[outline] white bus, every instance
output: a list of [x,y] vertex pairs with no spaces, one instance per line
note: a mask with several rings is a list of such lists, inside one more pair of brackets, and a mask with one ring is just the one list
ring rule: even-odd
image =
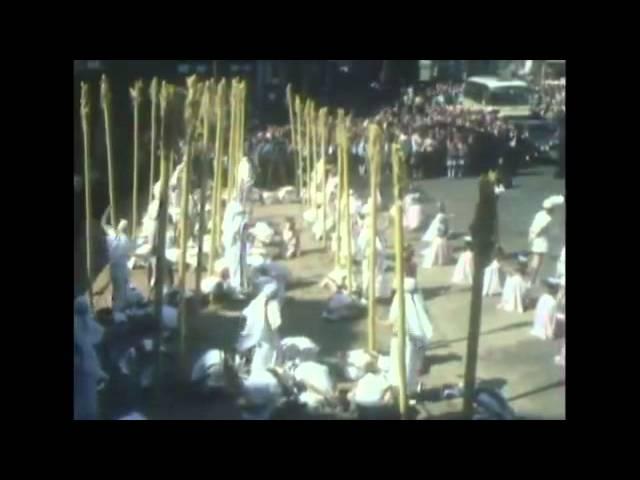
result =
[[499,117],[528,117],[532,115],[531,102],[531,96],[533,91],[526,82],[518,80],[502,80],[497,77],[474,76],[467,79],[463,91],[463,107],[473,110],[497,111]]

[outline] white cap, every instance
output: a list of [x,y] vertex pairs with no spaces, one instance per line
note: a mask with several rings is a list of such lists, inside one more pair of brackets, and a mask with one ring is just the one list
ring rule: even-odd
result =
[[528,262],[528,257],[524,255],[518,255],[517,259],[519,263],[524,263]]
[[564,204],[564,196],[560,195],[555,195],[549,197],[544,201],[542,205],[544,209],[548,209],[556,207]]

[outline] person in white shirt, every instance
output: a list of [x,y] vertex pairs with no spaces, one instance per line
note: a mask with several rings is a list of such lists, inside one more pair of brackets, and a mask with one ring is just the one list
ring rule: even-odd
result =
[[121,220],[116,228],[107,224],[107,217],[110,207],[105,212],[101,221],[101,225],[106,235],[106,239],[108,251],[112,288],[112,307],[113,311],[124,311],[126,304],[130,273],[128,263],[133,247],[127,235],[128,222],[125,220]]
[[549,278],[545,280],[546,292],[540,296],[536,305],[533,327],[530,334],[544,340],[552,338],[553,332],[554,316],[556,312],[556,307],[557,303],[556,298],[560,282],[555,278]]
[[547,236],[550,225],[553,219],[553,215],[556,207],[564,204],[564,197],[559,195],[547,198],[543,203],[543,209],[536,214],[530,227],[529,234],[530,249],[532,253],[530,268],[532,285],[536,283],[540,271],[546,254],[549,248],[548,236]]

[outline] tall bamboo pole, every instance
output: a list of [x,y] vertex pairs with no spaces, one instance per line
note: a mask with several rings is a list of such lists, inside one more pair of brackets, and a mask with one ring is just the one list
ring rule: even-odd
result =
[[157,140],[156,135],[158,110],[158,78],[154,77],[150,86],[151,112],[151,128],[150,151],[150,162],[149,185],[149,190],[148,194],[149,198],[149,204],[151,204],[153,197],[153,189],[155,178],[155,169],[156,147]]
[[312,181],[313,189],[312,199],[313,203],[312,207],[314,212],[317,212],[317,200],[316,200],[319,176],[318,172],[319,168],[318,162],[317,141],[318,114],[315,107],[315,103],[312,102],[310,116],[311,114],[311,124],[312,146],[312,153],[313,175]]
[[186,152],[184,160],[185,163],[182,174],[182,192],[180,216],[181,224],[180,234],[181,232],[179,267],[179,283],[178,287],[180,292],[179,327],[180,325],[180,356],[184,364],[186,349],[187,320],[186,315],[186,281],[187,265],[186,260],[188,247],[189,211],[189,205],[191,177],[191,170],[195,125],[197,108],[196,87],[197,89],[196,76],[187,77],[187,85],[188,91],[185,106],[185,116]]
[[215,189],[213,193],[212,204],[212,208],[211,251],[209,263],[209,274],[212,275],[214,267],[214,260],[220,250],[220,236],[222,213],[221,203],[222,187],[224,148],[224,133],[226,117],[226,80],[222,79],[219,84],[216,99],[216,150],[214,162],[214,175]]
[[163,81],[159,93],[160,115],[160,187],[157,236],[156,241],[156,263],[154,297],[154,317],[158,323],[157,328],[157,335],[155,345],[156,367],[156,378],[157,394],[160,394],[160,382],[162,378],[161,345],[163,338],[162,308],[163,300],[164,281],[166,266],[166,258],[165,254],[168,213],[168,203],[169,165],[167,123],[168,109],[175,93],[174,88]]
[[[196,293],[199,297],[201,292],[200,286],[203,267],[202,260],[204,235],[206,229],[205,225],[206,221],[205,215],[206,211],[206,183],[207,179],[205,176],[207,155],[211,151],[209,147],[210,120],[212,103],[215,98],[215,91],[216,87],[215,80],[205,81],[200,110],[203,123],[203,151],[200,160],[201,164],[200,173],[200,195],[198,225],[198,242],[196,274]],[[212,187],[214,183],[212,178]]]
[[369,126],[369,143],[368,147],[369,157],[370,193],[370,218],[369,269],[368,302],[368,343],[369,351],[375,351],[376,347],[376,337],[375,322],[377,305],[376,302],[376,283],[375,279],[377,258],[377,250],[376,246],[377,238],[377,191],[379,183],[379,172],[381,160],[381,134],[380,129],[377,125],[373,124]]
[[346,226],[345,231],[347,250],[347,283],[349,291],[353,292],[353,284],[352,237],[352,225],[350,203],[350,167],[348,141],[348,131],[351,125],[351,116],[349,115],[343,123],[341,130],[341,138],[339,146],[342,150],[345,199],[345,210]]
[[326,162],[327,123],[327,108],[325,107],[320,110],[319,114],[321,149],[321,164],[322,186],[322,228],[323,245],[326,250],[328,243],[328,238],[326,224],[327,202],[327,193]]
[[86,258],[86,268],[88,291],[88,297],[92,311],[93,309],[93,286],[92,250],[91,231],[92,207],[92,192],[90,176],[91,172],[90,141],[90,122],[91,114],[89,89],[88,84],[81,82],[81,101],[80,110],[83,134],[84,152],[84,178],[85,212]]
[[[299,154],[298,152],[299,146],[296,141],[296,132],[294,115],[293,108],[293,104],[292,85],[289,83],[287,86],[286,91],[289,114],[290,125],[291,129],[291,144],[293,148],[294,162],[295,168],[297,172],[297,165],[299,161]],[[298,190],[298,198],[301,198],[302,193],[299,188],[299,184],[300,183],[296,182],[296,187]]]
[[245,154],[244,142],[245,140],[245,132],[246,124],[245,126],[246,108],[246,95],[247,85],[246,80],[242,80],[240,87],[239,117],[239,129],[238,152],[238,165],[240,161],[241,161]]
[[[302,194],[303,186],[303,172],[302,149],[302,105],[300,96],[296,95],[295,102],[295,107],[297,126],[296,130],[297,138],[298,153],[297,174],[298,189]],[[304,200],[300,197],[301,202]]]
[[311,102],[308,98],[304,108],[305,132],[305,163],[306,185],[306,203],[311,206],[311,192],[312,188],[311,181],[311,130],[310,126],[311,120],[310,116]]
[[227,183],[227,199],[231,201],[231,193],[234,187],[235,175],[235,156],[236,140],[235,142],[237,123],[236,119],[237,111],[237,83],[236,79],[232,79],[229,97],[230,101],[230,119],[229,142],[228,168]]
[[133,164],[133,175],[132,198],[132,211],[131,238],[135,241],[137,229],[138,199],[138,185],[139,149],[139,116],[140,104],[142,97],[142,81],[139,80],[134,83],[134,87],[130,91],[134,112],[134,141]]
[[343,158],[341,149],[339,143],[340,130],[344,117],[344,110],[338,108],[338,116],[335,124],[334,137],[336,144],[338,180],[336,218],[336,267],[341,267],[341,259],[342,225],[343,220],[342,209],[342,203],[344,190],[343,179],[344,181],[343,170]]
[[113,159],[113,153],[111,131],[111,92],[106,75],[102,75],[101,84],[101,102],[104,114],[105,132],[108,167],[109,194],[111,209],[110,208],[111,223],[114,228],[117,226],[117,218],[115,181]]
[[401,172],[404,166],[401,156],[401,151],[399,145],[393,144],[392,159],[394,174],[395,215],[394,219],[395,235],[396,290],[396,295],[398,300],[399,312],[399,316],[397,328],[398,350],[398,357],[394,360],[397,362],[399,375],[399,406],[401,417],[406,418],[407,409],[406,364],[406,321],[405,317],[404,272],[404,244],[402,219],[403,217],[402,188],[403,176]]

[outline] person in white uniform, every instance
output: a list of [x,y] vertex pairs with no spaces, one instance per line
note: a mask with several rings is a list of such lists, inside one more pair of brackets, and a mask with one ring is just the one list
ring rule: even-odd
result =
[[275,365],[277,353],[279,346],[279,336],[278,331],[282,322],[280,306],[277,298],[278,287],[275,281],[264,286],[261,293],[241,312],[246,319],[246,325],[241,333],[236,346],[241,355],[248,356],[253,349],[253,357],[251,363],[251,371],[268,369]]
[[540,271],[546,254],[549,248],[548,235],[549,228],[554,217],[552,217],[556,207],[564,204],[564,197],[559,195],[548,197],[543,203],[543,209],[537,213],[533,220],[529,230],[529,235],[530,249],[532,254],[530,268],[530,272],[532,284],[536,283]]
[[557,302],[556,298],[560,283],[557,278],[547,278],[544,282],[546,291],[539,298],[536,305],[533,327],[529,334],[544,340],[553,338],[554,316],[556,312],[556,308]]
[[422,251],[423,257],[422,268],[431,268],[435,266],[442,266],[449,263],[451,254],[448,240],[449,230],[449,215],[446,214],[446,209],[444,203],[439,202],[438,207],[438,213],[431,223],[429,227],[422,238],[423,242],[430,242],[430,244],[426,249]]
[[[428,344],[433,335],[433,330],[430,317],[427,311],[423,297],[417,287],[417,281],[413,278],[404,278],[405,299],[406,342],[405,352],[407,380],[407,393],[411,395],[419,392],[421,388],[419,378],[423,360]],[[389,321],[392,322],[394,331],[390,346],[390,354],[392,365],[389,376],[390,383],[397,388],[399,384],[399,377],[397,361],[398,339],[398,327],[400,315],[399,306],[399,299],[396,292],[389,313]]]
[[503,289],[501,301],[498,308],[508,312],[524,313],[531,284],[529,279],[526,277],[527,267],[527,257],[519,256],[517,269],[512,275],[508,276]]
[[101,224],[106,235],[106,239],[109,258],[110,269],[112,288],[112,310],[115,312],[123,312],[126,308],[127,295],[128,289],[130,272],[128,264],[133,247],[127,235],[128,222],[125,220],[121,220],[116,228],[106,224],[110,206],[105,212],[101,221]]
[[452,278],[453,285],[468,286],[472,284],[474,263],[472,247],[472,238],[468,236],[464,238],[465,244],[465,251],[459,256]]
[[501,264],[504,260],[505,255],[503,250],[501,247],[497,247],[494,259],[490,265],[485,268],[483,282],[483,296],[489,297],[501,294],[504,274]]
[[244,284],[247,271],[246,256],[246,226],[248,222],[248,216],[242,204],[236,201],[230,201],[227,206],[225,212],[222,231],[222,240],[224,248],[224,256],[226,265],[229,270],[229,284],[233,292],[233,296],[237,298],[242,298],[242,294],[246,288]]

